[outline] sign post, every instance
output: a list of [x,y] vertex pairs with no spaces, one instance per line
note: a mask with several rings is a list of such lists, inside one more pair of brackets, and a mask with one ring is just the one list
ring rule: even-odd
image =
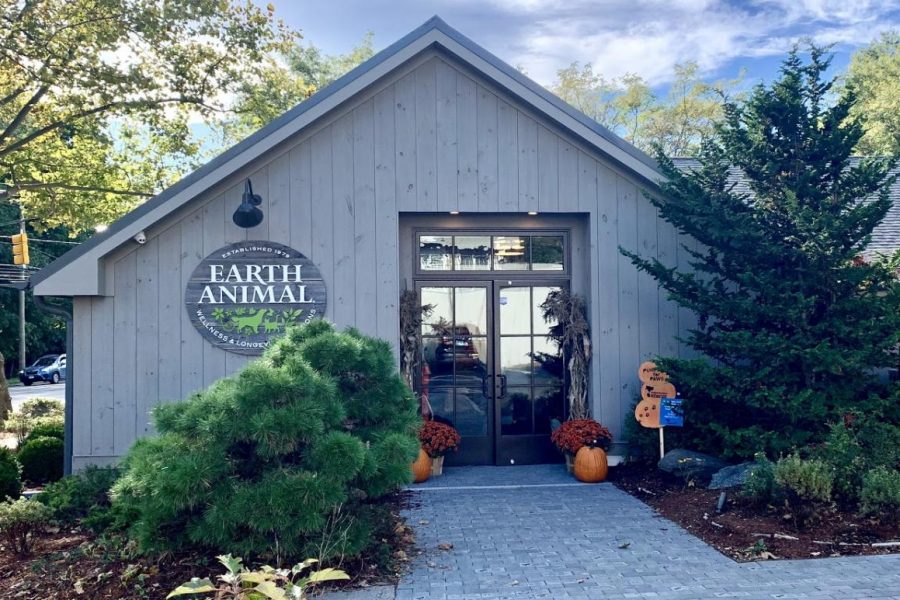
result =
[[635,408],[635,418],[643,427],[658,429],[659,435],[660,458],[665,455],[664,427],[669,426],[683,427],[682,400],[677,397],[677,390],[668,380],[668,375],[657,369],[656,364],[650,360],[641,364],[638,371],[639,378],[641,382],[641,391],[642,399]]

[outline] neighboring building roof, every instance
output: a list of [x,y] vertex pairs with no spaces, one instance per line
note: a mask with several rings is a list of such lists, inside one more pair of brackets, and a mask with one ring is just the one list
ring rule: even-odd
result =
[[[893,253],[900,248],[900,165],[894,169],[893,174],[898,176],[890,188],[889,193],[892,200],[892,205],[884,219],[873,232],[871,242],[864,251],[865,255],[886,254]],[[735,168],[731,170],[731,179],[736,182],[736,191],[751,194],[751,190],[747,179],[739,169]],[[676,158],[672,160],[678,169],[687,170],[699,167],[699,162],[694,158]],[[861,160],[859,157],[851,158],[851,165],[857,164]]]
[[[34,292],[39,295],[97,295],[101,288],[99,261],[106,255],[130,240],[137,233],[168,216],[174,211],[299,131],[425,50],[438,46],[561,127],[653,185],[662,178],[652,158],[582,113],[463,35],[435,16],[424,24],[222,154],[115,222],[104,232],[68,252],[32,277]],[[64,269],[67,275],[59,276]]]

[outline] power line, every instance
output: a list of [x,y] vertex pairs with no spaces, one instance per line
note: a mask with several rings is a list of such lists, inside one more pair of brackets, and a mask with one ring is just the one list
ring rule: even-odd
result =
[[[45,239],[30,237],[28,239],[29,242],[56,243],[58,244],[77,245],[81,244],[81,242],[66,241]],[[12,236],[4,235],[0,235],[0,238],[7,239],[11,239]]]

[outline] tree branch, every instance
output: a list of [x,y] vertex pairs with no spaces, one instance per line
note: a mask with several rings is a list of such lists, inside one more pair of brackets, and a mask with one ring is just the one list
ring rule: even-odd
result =
[[[82,186],[57,182],[34,182],[32,183],[18,183],[15,185],[16,189],[21,190],[56,189],[62,189],[66,190],[105,193],[148,198],[153,196],[153,194],[144,192],[106,188],[95,186]],[[1,190],[0,197],[9,193],[5,190]]]
[[46,93],[50,87],[45,85],[40,87],[30,99],[25,104],[0,135],[0,142],[8,138],[22,123],[35,106]]

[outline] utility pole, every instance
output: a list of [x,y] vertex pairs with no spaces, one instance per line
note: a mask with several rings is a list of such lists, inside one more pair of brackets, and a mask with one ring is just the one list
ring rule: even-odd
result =
[[[25,331],[26,315],[25,307],[26,301],[26,293],[24,287],[19,292],[19,370],[24,369],[27,365],[26,358],[26,335]],[[22,270],[22,280],[27,281],[28,276],[27,271],[30,260],[29,256],[24,209],[19,203],[20,214],[19,227],[19,240],[21,244],[20,259],[13,262],[19,262]],[[11,190],[10,198],[14,200],[17,196],[14,190]]]

